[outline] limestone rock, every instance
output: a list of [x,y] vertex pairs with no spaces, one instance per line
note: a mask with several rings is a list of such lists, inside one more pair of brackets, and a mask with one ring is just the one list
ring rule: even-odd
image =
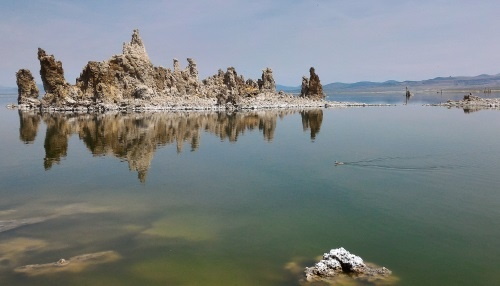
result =
[[383,280],[392,274],[390,270],[384,267],[373,267],[364,263],[362,258],[353,254],[341,247],[342,248],[333,249],[323,255],[323,259],[321,260],[312,267],[307,267],[305,271],[307,281],[327,281],[330,279],[334,279],[340,276],[348,276],[352,278],[372,283],[375,281]]
[[39,95],[39,91],[33,76],[30,70],[24,69],[20,69],[16,74],[16,81],[18,88],[18,103],[21,104],[32,99],[37,99]]
[[301,96],[304,97],[308,95],[309,93],[309,78],[308,78],[305,76],[303,76],[302,79],[301,92]]
[[463,99],[457,101],[449,100],[445,103],[433,104],[430,105],[437,106],[445,106],[449,108],[454,107],[459,108],[463,108],[464,112],[468,113],[485,109],[491,109],[500,110],[500,99],[496,98],[482,98],[478,96],[472,95],[472,93],[467,94],[469,95],[464,95]]
[[258,82],[260,91],[275,92],[276,90],[276,85],[273,76],[272,70],[271,68],[267,68],[263,70],[261,78]]
[[64,71],[61,62],[56,60],[54,56],[46,54],[45,50],[38,48],[38,59],[40,62],[40,73],[44,88],[45,92],[55,94],[57,93],[61,86],[66,86],[67,84],[64,77]]
[[163,87],[164,83],[160,80],[158,75],[167,74],[162,70],[155,69],[150,61],[138,30],[134,30],[130,43],[123,43],[123,54],[113,56],[110,60],[102,62],[89,62],[84,68],[80,76],[76,81],[76,86],[81,90],[84,99],[107,102],[118,102],[124,100],[136,98],[137,94],[137,89],[146,86],[152,89],[152,96],[156,93],[157,86]]
[[237,74],[234,67],[228,67],[226,72],[224,76],[224,84],[227,86],[229,94],[235,95],[239,95],[239,93],[237,88],[236,77],[237,79]]
[[45,105],[56,105],[60,106],[71,105],[81,98],[81,91],[77,88],[67,83],[64,77],[64,71],[61,62],[56,60],[53,55],[48,55],[43,49],[39,48],[38,51],[38,58],[40,62],[40,73],[46,95],[42,99]]
[[192,58],[187,58],[188,64],[189,62],[188,68],[190,76],[193,80],[199,81],[198,76],[197,64],[196,63]]
[[[46,93],[40,101],[31,100],[36,94],[36,86],[27,72],[19,72],[20,97],[29,102],[20,107],[26,109],[38,107],[44,110],[75,111],[119,110],[125,108],[156,108],[161,105],[163,109],[192,108],[215,109],[240,107],[244,106],[248,108],[271,107],[285,108],[291,106],[322,105],[318,100],[324,97],[319,80],[313,69],[308,84],[307,96],[299,100],[292,100],[289,95],[277,92],[272,70],[268,68],[263,69],[261,78],[257,80],[247,79],[237,73],[234,67],[230,67],[225,71],[219,70],[217,74],[200,81],[197,63],[191,58],[187,58],[188,66],[183,69],[177,59],[173,59],[173,69],[155,66],[151,62],[137,28],[133,32],[130,42],[123,44],[122,54],[114,55],[109,59],[101,62],[89,61],[73,85],[66,82],[62,65],[53,55],[49,55],[42,49],[37,50],[40,63],[40,72]],[[307,102],[310,98],[314,99],[315,103]]]
[[178,60],[174,58],[173,61],[174,74],[175,73],[180,73],[181,70],[180,65]]
[[302,82],[301,96],[316,99],[324,99],[325,97],[321,83],[319,78],[315,71],[314,67],[310,67],[310,76],[308,80],[306,77],[303,77]]

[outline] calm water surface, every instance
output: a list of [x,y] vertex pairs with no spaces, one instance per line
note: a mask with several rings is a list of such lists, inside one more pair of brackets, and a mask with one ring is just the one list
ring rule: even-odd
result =
[[[369,261],[390,268],[398,279],[397,285],[498,285],[500,260],[500,111],[488,110],[466,113],[462,110],[413,104],[393,106],[299,111],[249,112],[228,114],[208,113],[169,113],[74,115],[25,113],[3,107],[16,97],[2,96],[0,112],[0,222],[4,227],[0,234],[0,285],[299,285],[303,267],[312,264],[317,256],[330,249],[342,246]],[[37,272],[15,272],[22,265],[49,263],[83,254],[110,251],[111,255],[95,261],[76,263],[62,271],[55,267]],[[335,160],[346,163],[335,167]]]

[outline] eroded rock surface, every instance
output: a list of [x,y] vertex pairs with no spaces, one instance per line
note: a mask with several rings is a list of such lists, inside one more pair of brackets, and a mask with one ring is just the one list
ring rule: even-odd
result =
[[323,259],[318,262],[312,267],[307,267],[305,271],[307,281],[311,282],[318,281],[330,282],[334,283],[338,279],[350,278],[364,282],[376,284],[377,282],[384,281],[393,273],[390,270],[384,267],[378,267],[366,264],[365,263],[362,258],[353,254],[341,247],[342,248],[333,249],[323,255]]
[[271,68],[264,68],[260,80],[246,79],[237,73],[234,67],[229,67],[226,72],[219,70],[217,74],[200,81],[196,62],[191,58],[187,58],[188,66],[183,69],[177,59],[173,59],[173,69],[152,65],[138,30],[134,30],[130,42],[123,44],[122,54],[112,56],[109,60],[100,62],[90,61],[83,69],[74,86],[65,81],[62,63],[39,47],[40,73],[46,94],[37,102],[36,86],[29,70],[19,70],[18,84],[22,97],[30,100],[19,101],[21,109],[39,108],[46,110],[68,111],[119,110],[127,109],[142,110],[182,110],[186,109],[211,110],[273,108],[325,107],[326,102],[311,101],[310,98],[323,98],[319,77],[312,71],[308,89],[313,93],[308,93],[306,98],[301,98],[276,92],[276,86]]
[[67,82],[64,77],[64,71],[61,62],[56,60],[53,55],[48,55],[43,49],[39,48],[38,51],[38,58],[40,62],[40,73],[44,88],[46,93],[41,102],[42,106],[57,106],[59,107],[67,105],[74,105],[81,96],[81,91]]
[[33,76],[30,70],[24,69],[20,69],[16,74],[16,81],[18,88],[18,103],[20,104],[29,102],[33,101],[38,102],[39,90]]
[[315,73],[315,71],[314,67],[310,67],[310,78],[304,77],[302,79],[301,97],[305,97],[315,99],[324,99],[325,97],[322,86],[320,82],[319,76]]
[[261,78],[258,82],[259,88],[261,91],[274,92],[276,91],[276,86],[271,67],[263,70],[263,72]]

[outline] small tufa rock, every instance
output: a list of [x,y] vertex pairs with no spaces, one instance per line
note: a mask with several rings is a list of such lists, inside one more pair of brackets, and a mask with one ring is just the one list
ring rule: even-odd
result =
[[261,92],[276,92],[276,86],[275,81],[273,77],[273,73],[271,68],[267,68],[263,70],[261,78],[258,81],[259,88]]
[[302,79],[302,82],[301,97],[305,97],[317,99],[324,99],[325,97],[321,83],[319,78],[315,71],[314,67],[310,67],[310,75],[309,80],[305,75]]
[[16,74],[16,81],[18,88],[18,104],[22,104],[29,99],[37,99],[39,95],[39,91],[33,76],[30,70],[24,69],[20,69]]
[[328,279],[347,275],[355,279],[370,281],[380,280],[384,279],[392,274],[390,270],[384,267],[379,268],[366,265],[362,258],[353,254],[341,247],[342,248],[333,249],[323,255],[323,259],[321,260],[312,267],[306,267],[305,273],[307,281],[317,281],[328,280]]

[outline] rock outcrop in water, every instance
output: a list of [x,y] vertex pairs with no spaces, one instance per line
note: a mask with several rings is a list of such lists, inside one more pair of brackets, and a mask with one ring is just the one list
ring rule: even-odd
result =
[[485,109],[489,109],[500,110],[500,98],[484,98],[470,94],[464,95],[463,99],[458,101],[448,100],[447,102],[438,104],[430,104],[433,106],[444,106],[450,108],[454,107],[459,108],[463,108],[464,112],[468,113]]
[[[134,30],[130,43],[123,43],[122,54],[112,56],[109,60],[99,62],[91,61],[84,67],[74,86],[65,80],[62,63],[39,47],[40,74],[46,94],[38,102],[34,83],[30,71],[20,69],[18,73],[20,96],[18,102],[23,109],[38,108],[45,110],[68,110],[72,111],[101,110],[175,110],[198,109],[209,110],[304,107],[324,107],[327,102],[323,101],[324,96],[319,79],[312,68],[308,87],[309,93],[303,98],[277,92],[272,70],[268,67],[263,70],[261,78],[257,80],[247,79],[237,73],[234,67],[229,67],[225,73],[221,69],[217,74],[200,81],[196,62],[191,58],[187,58],[188,66],[183,70],[178,60],[173,60],[173,70],[152,64],[138,30]],[[29,98],[33,100],[22,100]]]
[[387,279],[392,273],[390,270],[384,267],[373,267],[365,264],[362,258],[353,254],[341,247],[342,248],[333,249],[323,255],[323,259],[318,262],[312,267],[307,267],[305,271],[307,281],[313,282],[316,281],[335,282],[336,278],[346,278],[346,276],[353,279],[363,281],[363,282],[377,285],[376,283]]
[[31,71],[24,69],[20,69],[16,74],[16,81],[18,88],[18,103],[22,104],[33,102],[37,103],[39,94],[39,90],[33,77]]
[[324,99],[325,97],[325,93],[324,95],[323,89],[318,76],[315,72],[315,71],[314,67],[310,67],[310,77],[308,78],[304,76],[302,79],[301,96],[301,97],[305,97],[315,99]]

